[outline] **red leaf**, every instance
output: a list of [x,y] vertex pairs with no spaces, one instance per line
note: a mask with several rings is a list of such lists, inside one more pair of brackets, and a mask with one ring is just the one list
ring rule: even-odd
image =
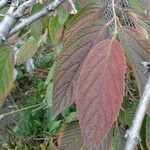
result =
[[78,78],[78,82],[74,84],[75,86],[75,93],[77,108],[79,115],[79,119],[81,130],[82,130],[84,139],[87,146],[89,150],[95,150],[106,135],[108,131],[116,119],[123,99],[124,93],[124,84],[126,69],[126,63],[124,53],[122,48],[118,41],[114,40],[106,40],[100,42],[92,48],[87,56],[86,60],[81,68],[79,77]]
[[103,39],[107,39],[105,38],[109,36],[106,30],[101,31],[104,26],[104,22],[103,25],[100,21],[101,17],[101,13],[103,12],[104,6],[103,4],[98,2],[99,3],[92,3],[83,8],[72,20],[67,27],[66,31],[65,32],[63,44],[63,50],[60,54],[57,59],[57,63],[54,75],[54,80],[53,101],[53,108],[54,116],[56,116],[64,110],[65,108],[70,106],[75,100],[73,93],[73,82],[76,78],[80,68],[85,58],[92,46],[98,42]]

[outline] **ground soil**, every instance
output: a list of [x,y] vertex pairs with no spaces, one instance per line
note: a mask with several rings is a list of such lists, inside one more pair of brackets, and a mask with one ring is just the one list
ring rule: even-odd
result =
[[[10,137],[10,134],[14,133],[12,132],[14,127],[15,127],[15,125],[19,119],[18,120],[18,115],[14,114],[15,115],[10,115],[6,116],[0,120],[0,146],[3,142],[4,143],[8,141]],[[14,110],[18,107],[17,106],[13,99],[9,96],[6,101],[0,109],[0,115],[3,114],[5,114]]]

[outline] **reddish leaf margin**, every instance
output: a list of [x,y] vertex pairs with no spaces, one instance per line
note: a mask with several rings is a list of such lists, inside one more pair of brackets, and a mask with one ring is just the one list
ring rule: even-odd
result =
[[93,47],[90,51],[86,59],[86,60],[81,68],[77,83],[74,83],[75,91],[75,95],[81,130],[82,130],[84,139],[88,149],[93,150],[97,148],[106,135],[108,131],[116,119],[123,100],[124,92],[124,87],[126,68],[126,62],[123,48],[117,40],[113,39],[109,39],[100,42]]

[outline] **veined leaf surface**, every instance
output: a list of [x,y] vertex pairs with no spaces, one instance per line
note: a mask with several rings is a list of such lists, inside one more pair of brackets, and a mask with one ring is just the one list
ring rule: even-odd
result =
[[[58,150],[71,150],[69,149],[78,150],[87,150],[86,145],[85,147],[84,141],[82,136],[80,127],[79,122],[76,121],[68,124],[64,124],[64,127],[63,125],[58,141]],[[105,138],[99,146],[98,150],[111,150],[111,144],[112,140],[111,135],[111,131]]]
[[27,42],[22,45],[16,55],[16,61],[18,65],[22,64],[23,63],[33,56],[37,51],[38,49],[38,44],[36,40],[34,39],[36,38],[30,37]]
[[124,84],[126,69],[126,63],[123,49],[118,41],[112,39],[108,39],[100,42],[93,47],[87,56],[86,60],[83,64],[80,70],[80,74],[78,78],[78,82],[74,83],[75,87],[75,95],[80,125],[83,135],[86,144],[89,150],[95,150],[103,140],[109,130],[116,119],[118,115],[121,104],[123,100],[124,92]]
[[68,25],[64,36],[63,47],[63,51],[62,51],[57,59],[57,63],[54,75],[54,87],[53,104],[53,108],[54,116],[56,116],[61,112],[67,107],[71,105],[75,100],[73,92],[73,82],[76,78],[79,71],[81,65],[92,46],[96,44],[99,41],[106,38],[108,35],[107,31],[104,28],[103,30],[104,24],[100,23],[101,16],[103,12],[104,5],[100,3],[91,3],[83,8],[72,20]]
[[81,133],[80,127],[78,122],[76,121],[77,122],[73,122],[69,124],[65,124],[64,127],[63,127],[59,137],[58,144],[58,150],[69,150],[71,149],[76,150],[80,150],[80,148],[84,147],[83,140]]
[[9,93],[12,87],[13,81],[13,70],[14,64],[12,50],[11,51],[10,47],[6,46],[4,46],[0,48],[0,106],[2,105],[6,97]]
[[123,37],[122,42],[125,48],[127,57],[135,74],[136,80],[138,81],[140,93],[142,93],[144,87],[147,81],[148,75],[149,74],[144,72],[146,71],[144,68],[141,64],[141,62],[145,61],[149,61],[150,55],[150,42],[142,37],[136,29],[130,28],[124,28],[123,33]]

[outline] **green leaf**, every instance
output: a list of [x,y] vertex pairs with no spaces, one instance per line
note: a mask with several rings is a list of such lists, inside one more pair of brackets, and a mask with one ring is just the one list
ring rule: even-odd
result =
[[4,46],[0,48],[0,104],[1,106],[4,101],[6,97],[9,93],[12,87],[13,83],[13,71],[14,67],[13,54],[11,48],[7,46]]
[[45,98],[47,102],[49,108],[50,107],[52,106],[52,101],[53,87],[53,83],[50,82],[47,87],[46,92]]
[[36,38],[30,37],[27,42],[22,45],[16,55],[16,61],[17,65],[19,65],[23,63],[30,58],[37,52],[38,48],[38,44],[36,40],[34,39]]
[[60,7],[58,14],[59,15],[58,20],[60,24],[60,25],[64,25],[64,24],[67,19],[69,15],[67,11],[66,11],[64,7]]
[[53,79],[53,77],[55,66],[57,64],[54,63],[52,67],[51,67],[46,80],[45,82],[45,86],[49,84]]
[[76,112],[73,112],[69,114],[66,118],[66,123],[70,123],[77,120],[77,117]]
[[48,105],[50,108],[52,106],[52,102],[53,90],[53,84],[52,79],[53,81],[53,76],[55,65],[55,63],[54,63],[49,72],[47,78],[45,82],[45,86],[47,86],[46,93],[45,97]]
[[119,121],[124,125],[126,125],[131,126],[132,122],[133,119],[138,105],[138,102],[136,101],[134,102],[126,107],[128,108],[124,110],[126,111],[121,111],[119,115]]
[[57,134],[60,128],[61,124],[61,120],[57,121],[54,121],[53,120],[52,125],[49,132],[52,134]]
[[147,117],[145,117],[142,124],[140,132],[140,146],[139,150],[141,148],[143,150],[150,150],[147,148],[146,137],[147,132],[146,129],[146,121]]
[[150,117],[148,115],[146,118],[146,144],[148,148],[149,150],[150,148]]
[[31,11],[33,14],[40,11],[43,7],[42,4],[38,3],[33,6]]
[[46,29],[44,34],[40,36],[40,38],[38,42],[38,43],[41,47],[44,43],[45,45],[48,44],[49,40],[48,42],[49,39],[48,38],[48,29]]
[[[48,19],[45,15],[45,17],[42,17],[42,18],[38,20],[34,23],[32,23],[36,25],[35,26],[37,25],[37,31],[39,29],[38,26],[41,26],[42,23],[43,28],[47,28],[48,26]],[[31,13],[33,14],[39,12],[43,7],[44,6],[39,3],[35,4],[32,8]],[[40,25],[37,23],[40,22]],[[31,26],[32,26],[32,25],[31,24]],[[41,29],[40,28],[40,30],[41,30]]]
[[37,22],[32,24],[31,27],[31,36],[33,36],[36,40],[40,40],[38,39],[40,38],[42,34],[42,30],[43,26],[42,27],[42,22],[43,21],[39,20]]
[[121,138],[121,134],[119,128],[116,127],[114,130],[114,134],[112,142],[112,150],[120,150],[122,145]]
[[142,5],[139,1],[140,0],[130,0],[128,1],[130,6],[131,7],[136,10],[138,11],[142,11],[143,10],[143,6]]
[[57,41],[56,39],[57,35],[58,30],[59,32],[60,26],[58,19],[58,16],[54,16],[56,17],[52,17],[49,22],[49,31],[52,44],[54,45],[58,42]]

